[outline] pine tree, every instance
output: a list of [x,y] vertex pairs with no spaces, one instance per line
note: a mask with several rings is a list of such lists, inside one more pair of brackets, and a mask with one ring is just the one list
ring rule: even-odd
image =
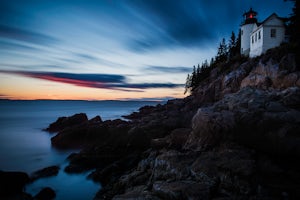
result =
[[211,58],[210,64],[208,64],[212,67],[213,66],[215,62],[214,58]]
[[219,62],[223,62],[227,60],[227,46],[225,40],[225,38],[223,38],[222,41],[219,46],[218,51],[216,58],[216,61]]
[[192,90],[196,87],[197,83],[196,85],[197,79],[197,73],[195,65],[193,67],[193,71],[191,77],[191,90],[194,91]]
[[186,94],[189,90],[190,92],[191,84],[191,77],[189,73],[187,76],[187,77],[186,81],[184,94]]
[[233,31],[232,32],[229,42],[228,47],[228,52],[229,50],[228,54],[229,54],[228,56],[230,61],[237,53],[237,42],[236,37]]

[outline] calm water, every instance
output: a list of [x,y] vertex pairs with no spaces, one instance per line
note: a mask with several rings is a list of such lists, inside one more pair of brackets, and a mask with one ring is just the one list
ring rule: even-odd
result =
[[140,107],[146,105],[154,105],[158,102],[126,101],[0,101],[0,170],[9,171],[24,171],[30,174],[35,171],[42,168],[53,165],[59,165],[62,169],[57,176],[38,180],[31,185],[27,186],[26,191],[32,194],[36,194],[41,188],[48,186],[52,187],[57,193],[57,199],[92,199],[101,186],[85,178],[87,174],[71,175],[64,173],[63,169],[67,164],[66,157],[76,150],[63,151],[59,151],[51,147],[50,138],[52,136],[41,130],[61,116],[68,116],[82,112],[87,114],[89,118],[100,115],[103,120],[120,118],[121,116],[135,111]]

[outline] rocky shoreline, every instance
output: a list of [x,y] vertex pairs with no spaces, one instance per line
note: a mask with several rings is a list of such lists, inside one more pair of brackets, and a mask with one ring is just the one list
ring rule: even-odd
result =
[[[169,100],[165,105],[146,106],[122,119],[103,121],[100,116],[89,120],[86,115],[82,113],[69,117],[61,117],[45,130],[58,133],[50,139],[54,148],[81,148],[81,152],[71,154],[68,158],[70,163],[64,170],[69,173],[79,173],[89,170],[94,170],[87,177],[101,183],[103,187],[97,194],[94,199],[212,199],[216,200],[225,199],[300,199],[300,73],[295,62],[295,56],[284,49],[277,48],[258,58],[245,60],[227,64],[227,69],[219,67],[212,70],[209,77],[189,96],[183,99]],[[48,171],[55,172],[54,168],[44,171],[46,175]]]

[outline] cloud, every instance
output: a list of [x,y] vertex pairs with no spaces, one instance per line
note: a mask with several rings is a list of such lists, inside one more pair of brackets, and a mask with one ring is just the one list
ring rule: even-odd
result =
[[142,89],[157,88],[169,88],[182,87],[184,84],[162,83],[128,83],[125,76],[112,74],[77,74],[71,73],[49,72],[44,72],[22,71],[0,70],[0,73],[16,74],[17,75],[34,78],[52,81],[62,83],[70,84],[83,87],[100,88],[118,90],[134,92],[143,92]]
[[[58,69],[65,69],[66,67],[59,65],[48,64],[32,65],[21,65],[17,64],[1,63],[0,61],[0,67],[3,69],[7,69],[8,67],[11,71],[12,68],[14,68],[14,70],[24,70],[24,68],[28,70],[42,69],[44,70],[51,69],[49,70]],[[0,71],[1,73],[1,69]]]
[[18,43],[15,43],[10,41],[0,41],[0,48],[2,49],[9,50],[13,50],[28,51],[28,50],[31,51],[41,51],[38,48],[27,45],[22,44]]
[[173,48],[178,46],[185,47],[200,47],[204,45],[210,45],[215,43],[223,37],[225,38],[230,36],[231,31],[238,32],[239,26],[243,18],[242,17],[243,12],[253,6],[255,10],[259,11],[259,16],[265,15],[269,15],[274,12],[280,12],[287,7],[283,1],[274,3],[274,0],[267,0],[263,1],[255,0],[246,0],[242,1],[236,0],[216,0],[212,1],[190,0],[179,1],[169,0],[152,0],[148,1],[133,0],[125,2],[131,9],[129,10],[137,16],[135,20],[139,20],[136,26],[131,28],[138,33],[142,33],[139,38],[139,34],[127,43],[129,49],[133,51],[141,53],[159,48]]
[[140,16],[140,23],[138,27],[143,27],[139,30],[143,32],[142,37],[136,37],[128,42],[128,46],[131,50],[136,51],[150,50],[163,47],[171,48],[175,46],[186,46],[184,47],[198,46],[209,43],[215,40],[219,31],[225,28],[227,29],[233,27],[225,27],[232,22],[231,19],[239,20],[239,10],[231,9],[236,7],[233,0],[225,1],[219,1],[215,4],[191,0],[181,1],[165,0],[163,1],[159,0],[143,1],[133,0],[126,3],[132,8],[130,12],[137,12],[136,16]]
[[0,100],[5,100],[13,98],[12,97],[8,95],[2,94],[0,94]]
[[12,39],[14,40],[26,42],[41,45],[50,45],[58,42],[58,40],[54,38],[47,35],[42,34],[35,32],[30,31],[19,28],[11,27],[13,26],[0,25],[0,38]]
[[81,58],[93,61],[95,61],[99,59],[93,56],[81,53],[74,53],[76,56]]
[[172,88],[181,87],[185,85],[183,84],[166,83],[136,83],[134,84],[126,83],[124,84],[119,84],[111,85],[111,87],[126,88],[144,89],[155,88]]
[[174,67],[158,66],[147,66],[146,69],[147,71],[151,71],[159,73],[163,72],[164,73],[190,73],[192,70],[192,68],[188,67],[172,66]]

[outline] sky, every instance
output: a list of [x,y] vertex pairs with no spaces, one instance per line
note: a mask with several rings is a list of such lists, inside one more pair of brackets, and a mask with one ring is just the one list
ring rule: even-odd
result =
[[184,84],[188,73],[191,73],[193,65],[201,64],[205,59],[209,60],[216,55],[218,45],[222,38],[228,39],[233,30],[237,35],[242,19],[242,14],[251,7],[258,12],[258,20],[262,21],[274,12],[282,17],[288,17],[292,10],[292,3],[281,0],[166,0],[0,0],[0,99],[58,99],[91,100],[128,100],[133,99],[154,100],[184,97]]

